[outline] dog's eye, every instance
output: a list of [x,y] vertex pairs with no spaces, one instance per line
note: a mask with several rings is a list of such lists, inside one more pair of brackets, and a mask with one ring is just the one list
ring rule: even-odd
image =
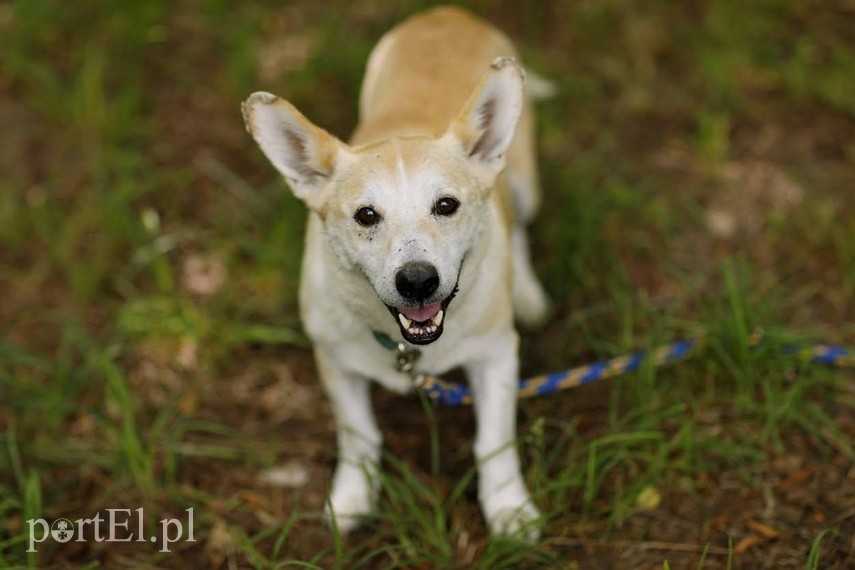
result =
[[434,206],[434,214],[444,216],[451,216],[456,212],[460,204],[457,200],[451,197],[445,197],[438,199]]
[[362,207],[355,213],[354,218],[359,224],[366,227],[375,225],[381,220],[381,216],[371,207]]

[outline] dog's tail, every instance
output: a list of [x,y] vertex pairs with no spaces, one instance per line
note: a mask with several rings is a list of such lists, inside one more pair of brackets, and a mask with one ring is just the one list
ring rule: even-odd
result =
[[551,81],[529,69],[526,69],[525,91],[527,96],[534,102],[549,99],[556,95],[557,91],[556,85]]

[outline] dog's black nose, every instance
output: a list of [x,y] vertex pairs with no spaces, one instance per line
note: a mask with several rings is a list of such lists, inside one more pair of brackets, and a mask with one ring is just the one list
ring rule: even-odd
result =
[[437,289],[439,285],[439,277],[436,268],[431,264],[424,262],[407,262],[397,273],[395,279],[395,284],[398,291],[406,300],[422,302],[429,298]]

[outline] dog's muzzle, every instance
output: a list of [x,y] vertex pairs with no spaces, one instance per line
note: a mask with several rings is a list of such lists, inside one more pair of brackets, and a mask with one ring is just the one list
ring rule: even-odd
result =
[[408,304],[400,307],[386,305],[398,323],[403,338],[412,344],[423,345],[432,343],[441,336],[447,307],[456,293],[456,286],[451,295],[440,301],[429,302],[439,287],[440,281],[438,273],[434,266],[425,262],[408,262],[396,273],[395,282],[397,291]]

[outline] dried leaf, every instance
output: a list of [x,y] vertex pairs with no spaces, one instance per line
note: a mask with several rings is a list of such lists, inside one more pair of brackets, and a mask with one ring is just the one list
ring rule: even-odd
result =
[[262,509],[268,505],[269,501],[267,497],[263,495],[249,491],[243,491],[240,496],[245,505],[251,509],[256,510]]
[[780,535],[778,530],[771,526],[752,519],[750,519],[746,522],[746,526],[751,530],[756,532],[767,539],[777,539]]
[[648,486],[640,492],[636,499],[636,504],[639,509],[643,511],[650,510],[655,510],[661,503],[661,493],[654,487]]
[[755,546],[765,541],[765,540],[762,536],[751,534],[741,539],[734,548],[735,552],[739,553],[743,553]]
[[184,260],[182,282],[185,289],[201,296],[207,296],[215,293],[221,288],[225,281],[227,272],[224,262],[215,255],[204,256],[195,254],[189,256]]
[[810,467],[805,467],[794,472],[778,484],[779,489],[786,489],[803,484],[810,479],[810,478],[814,473],[814,469]]
[[233,556],[235,549],[234,539],[231,535],[225,522],[219,519],[214,522],[214,524],[209,534],[205,549],[211,568],[218,568],[222,566],[228,557]]
[[258,478],[260,482],[276,487],[295,488],[304,486],[309,480],[309,476],[308,469],[301,462],[290,462],[288,464],[266,470],[259,474]]

